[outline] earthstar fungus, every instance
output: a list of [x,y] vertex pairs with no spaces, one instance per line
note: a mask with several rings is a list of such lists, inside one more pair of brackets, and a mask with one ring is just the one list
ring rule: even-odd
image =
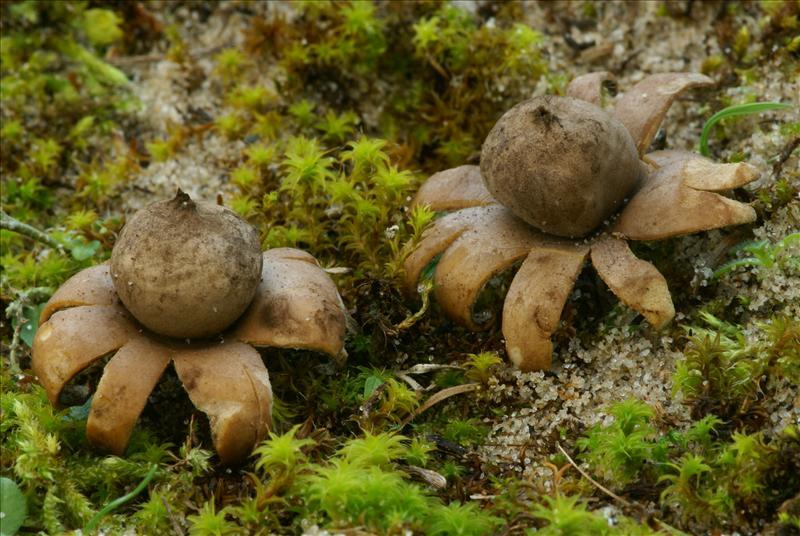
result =
[[[194,405],[209,417],[214,446],[224,464],[240,463],[271,428],[272,394],[267,370],[256,347],[308,349],[342,357],[345,322],[344,308],[335,285],[311,255],[293,248],[277,248],[253,256],[251,249],[239,254],[235,263],[229,262],[232,254],[227,245],[241,246],[251,240],[251,228],[225,208],[192,201],[180,192],[175,199],[143,209],[159,213],[167,203],[191,203],[203,216],[220,225],[213,230],[191,221],[200,237],[186,249],[174,243],[175,260],[160,265],[139,259],[144,267],[115,278],[112,272],[120,253],[112,253],[112,262],[85,269],[66,281],[45,305],[33,346],[33,369],[53,405],[58,405],[62,389],[75,375],[103,357],[113,354],[104,368],[91,405],[86,431],[89,442],[118,455],[124,452],[139,415],[170,361]],[[137,284],[157,282],[147,289],[144,302],[154,297],[157,306],[161,290],[175,293],[171,311],[144,307],[134,315],[120,298],[119,287],[126,289],[130,280]],[[251,295],[225,323],[214,326],[213,311],[226,311],[228,297],[242,302],[242,293]],[[194,319],[176,329],[194,330],[193,323],[203,324],[202,339],[168,337],[185,318]],[[203,282],[203,275],[229,279],[220,286],[214,281]],[[189,286],[172,285],[175,277],[191,281]],[[241,277],[247,280],[241,287],[252,286],[252,290],[234,288]],[[146,248],[139,248],[133,258],[146,255]],[[138,246],[128,243],[125,255]],[[134,215],[132,231],[139,229]],[[251,277],[255,265],[258,277]]]
[[510,360],[524,371],[549,369],[553,347],[550,338],[558,326],[563,307],[587,259],[615,295],[658,329],[671,321],[675,313],[666,280],[651,263],[635,257],[626,240],[656,240],[755,221],[753,208],[720,194],[755,180],[759,172],[748,163],[718,164],[696,154],[680,151],[657,151],[644,155],[674,99],[687,89],[712,85],[711,78],[691,73],[667,73],[648,76],[619,98],[611,114],[600,108],[602,86],[613,78],[605,72],[579,76],[567,87],[567,97],[539,97],[522,102],[507,112],[490,132],[483,147],[480,166],[462,166],[433,174],[422,186],[411,204],[449,213],[435,220],[404,264],[406,292],[414,294],[421,272],[438,257],[434,275],[434,294],[445,313],[471,330],[487,329],[489,322],[478,322],[471,311],[481,289],[495,275],[522,261],[507,291],[502,314],[502,330]]

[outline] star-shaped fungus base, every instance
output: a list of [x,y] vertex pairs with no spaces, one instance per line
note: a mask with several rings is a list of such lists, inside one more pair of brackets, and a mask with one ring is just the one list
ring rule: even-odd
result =
[[134,427],[150,395],[170,361],[194,405],[208,416],[215,448],[224,465],[242,462],[257,443],[265,438],[271,426],[272,394],[267,370],[256,347],[296,348],[322,352],[338,358],[343,355],[345,320],[344,308],[335,285],[311,255],[296,249],[280,248],[264,252],[261,280],[255,298],[240,319],[219,336],[201,341],[184,341],[159,335],[145,329],[122,305],[115,290],[108,263],[80,271],[61,286],[44,307],[33,347],[33,369],[52,403],[57,406],[64,386],[78,373],[104,357],[113,354],[106,364],[92,401],[86,431],[88,440],[95,446],[118,455],[124,452]]

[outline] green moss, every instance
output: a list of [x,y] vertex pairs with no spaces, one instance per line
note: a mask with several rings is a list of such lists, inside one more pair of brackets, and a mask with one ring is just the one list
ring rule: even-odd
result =
[[[3,255],[2,294],[9,299],[29,286],[56,286],[92,258],[104,258],[109,244],[109,230],[102,222],[86,220],[85,214],[106,209],[119,187],[137,169],[126,149],[108,150],[114,145],[112,132],[116,123],[128,117],[135,105],[129,94],[125,75],[100,59],[105,49],[120,40],[122,19],[112,10],[96,8],[88,9],[86,3],[44,2],[27,1],[2,5],[3,30],[0,104],[3,118],[0,170],[4,178],[0,200],[6,213],[24,223],[44,230],[73,254],[66,258],[58,251],[47,251],[48,244],[9,238],[3,230]],[[56,187],[66,185],[74,191],[54,193]],[[58,218],[52,213],[58,201]],[[72,177],[72,184],[67,183],[65,177]]]
[[578,444],[594,473],[621,490],[632,484],[640,490],[648,486],[658,491],[662,507],[671,509],[685,527],[699,522],[703,526],[741,526],[761,517],[777,519],[777,506],[800,490],[800,479],[791,477],[777,488],[773,479],[794,475],[799,461],[796,429],[791,427],[778,437],[766,440],[763,432],[752,433],[734,432],[731,436],[724,433],[725,422],[713,415],[708,415],[684,429],[672,428],[663,433],[651,425],[652,409],[642,402],[628,401],[611,406],[609,411],[616,418],[612,424],[594,426]]
[[794,252],[800,243],[800,233],[791,233],[773,243],[765,240],[743,243],[732,249],[732,253],[742,253],[746,256],[727,262],[714,271],[713,277],[718,278],[741,267],[752,267],[757,269],[759,274],[762,270],[767,270],[777,267],[789,274],[800,274],[800,256],[795,255]]
[[595,426],[588,432],[587,437],[578,441],[578,446],[585,452],[584,456],[593,466],[604,471],[600,475],[605,479],[624,486],[639,478],[646,464],[656,464],[665,462],[665,446],[656,442],[656,431],[650,423],[653,417],[653,411],[647,404],[634,400],[628,400],[615,405],[609,410],[614,419],[612,426]]
[[414,175],[393,165],[387,152],[385,141],[363,137],[332,152],[324,150],[317,139],[298,136],[268,144],[256,145],[246,150],[244,156],[249,163],[232,171],[231,180],[244,194],[229,201],[232,207],[262,227],[262,243],[265,248],[289,246],[306,248],[327,265],[348,266],[354,271],[343,279],[371,274],[377,276],[396,277],[409,247],[402,245],[421,232],[430,214],[417,210],[409,222],[401,207],[419,180]]
[[785,374],[784,370],[790,373],[786,377],[796,380],[793,364],[796,360],[798,322],[782,317],[775,317],[772,321],[761,326],[767,336],[764,340],[748,341],[740,327],[726,323],[707,313],[700,316],[712,329],[697,327],[690,328],[689,344],[685,350],[685,359],[679,361],[673,380],[673,392],[681,394],[686,402],[692,406],[694,415],[700,417],[712,413],[726,420],[731,420],[734,426],[753,427],[760,417],[759,405],[765,396],[764,387],[770,374]]
[[[391,134],[392,140],[405,147],[427,168],[434,169],[441,165],[457,165],[478,149],[483,138],[499,115],[521,96],[533,81],[547,72],[539,51],[543,36],[515,19],[518,14],[513,8],[500,12],[493,26],[458,7],[444,4],[435,8],[421,3],[402,6],[377,5],[367,2],[354,2],[338,5],[319,3],[304,5],[303,15],[290,25],[277,15],[271,20],[258,19],[248,35],[259,62],[264,56],[278,59],[287,73],[287,84],[280,89],[284,99],[293,102],[289,110],[300,125],[319,127],[331,141],[342,141],[347,135],[334,119],[349,129],[357,116],[362,119],[380,103],[380,116],[374,119],[383,131]],[[296,101],[296,95],[323,96],[322,102],[339,109],[350,108],[356,115],[345,117],[328,112],[320,123],[311,115],[315,106],[308,100]],[[283,36],[277,46],[269,48],[260,35],[267,30]],[[317,20],[327,20],[326,26],[319,27]]]
[[[275,393],[273,431],[244,467],[220,471],[195,420],[179,445],[166,444],[158,421],[144,418],[124,457],[102,456],[85,444],[86,407],[54,411],[30,374],[26,340],[15,346],[18,368],[3,367],[0,423],[1,473],[19,483],[31,507],[24,531],[58,533],[82,527],[106,504],[134,489],[154,463],[158,469],[145,492],[100,520],[105,533],[167,533],[179,526],[193,534],[299,533],[316,524],[324,529],[380,533],[471,534],[527,530],[547,534],[647,534],[647,522],[595,509],[608,499],[565,465],[547,483],[519,477],[518,466],[494,465],[474,453],[491,440],[485,418],[500,419],[507,408],[489,403],[491,388],[515,389],[496,352],[499,330],[481,336],[428,320],[438,313],[410,310],[397,285],[403,261],[435,215],[424,208],[406,209],[424,173],[477,161],[481,142],[496,118],[541,81],[561,94],[574,72],[548,72],[542,50],[547,38],[526,25],[518,2],[485,6],[472,13],[449,3],[310,2],[296,6],[296,17],[240,6],[228,15],[249,19],[242,46],[213,51],[209,88],[216,101],[201,124],[172,124],[156,139],[138,124],[126,75],[105,58],[162,51],[186,73],[196,72],[199,57],[173,6],[21,1],[2,4],[0,163],[3,211],[46,235],[39,241],[5,228],[0,231],[2,297],[13,319],[2,328],[6,347],[19,326],[33,325],[42,300],[73,272],[107,258],[122,223],[118,200],[142,166],[167,161],[217,135],[241,146],[239,154],[226,154],[226,204],[258,226],[263,247],[296,246],[315,254],[340,287],[351,318],[347,339],[350,363],[342,368],[303,352],[265,352]],[[800,490],[797,429],[773,434],[762,415],[775,391],[800,382],[797,321],[781,313],[746,332],[720,307],[715,318],[695,321],[675,378],[675,393],[689,406],[694,421],[665,423],[659,410],[633,400],[609,408],[610,422],[587,430],[564,426],[556,438],[566,445],[578,432],[582,460],[601,483],[635,504],[661,503],[660,516],[690,532],[762,529],[765,522],[797,523],[788,506]],[[728,5],[716,29],[724,35],[727,12],[762,14],[758,27],[736,27],[719,41],[724,55],[705,60],[702,70],[744,86],[724,105],[759,100],[751,84],[764,73],[755,60],[766,49],[783,61],[779,72],[791,73],[797,47],[796,5]],[[718,276],[749,269],[754,276],[795,270],[789,240],[748,245]],[[756,192],[758,213],[764,220],[796,199],[789,167],[772,184]],[[482,385],[473,395],[452,398],[417,415],[417,409],[434,391],[471,381]],[[422,359],[463,367],[416,378],[423,388],[400,372]],[[600,4],[586,2],[577,7],[590,24],[602,19]],[[432,481],[448,480],[442,490],[417,481],[421,466]],[[736,124],[729,122],[716,129],[722,139],[734,139]],[[212,4],[197,3],[186,8],[200,19]],[[538,460],[547,454],[523,444],[520,451]],[[779,127],[787,140],[797,132],[795,122]],[[668,266],[676,245],[662,249]],[[732,158],[747,158],[747,147]]]
[[532,514],[537,518],[543,520],[545,524],[544,528],[536,532],[549,535],[565,535],[569,534],[596,535],[609,534],[611,531],[606,520],[601,516],[587,511],[586,504],[576,497],[557,495],[553,497],[545,497],[543,503],[536,506]]

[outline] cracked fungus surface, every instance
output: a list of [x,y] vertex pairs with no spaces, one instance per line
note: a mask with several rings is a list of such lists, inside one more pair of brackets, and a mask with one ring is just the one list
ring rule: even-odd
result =
[[82,371],[111,354],[93,397],[86,427],[87,438],[95,446],[118,455],[123,455],[139,416],[168,366],[172,364],[192,403],[209,418],[214,446],[223,464],[235,464],[244,460],[258,442],[264,439],[272,425],[272,393],[267,369],[256,347],[270,347],[315,350],[337,358],[342,356],[345,322],[344,308],[335,285],[310,254],[291,248],[275,248],[264,253],[260,282],[254,298],[242,316],[218,336],[195,340],[171,338],[151,332],[136,321],[120,302],[107,263],[86,269],[66,281],[45,305],[33,346],[32,367],[53,405],[61,405],[61,394],[68,382]]

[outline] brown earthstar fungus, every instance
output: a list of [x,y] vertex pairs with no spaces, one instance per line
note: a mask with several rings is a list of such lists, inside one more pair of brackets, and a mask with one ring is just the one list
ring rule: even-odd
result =
[[226,208],[194,201],[180,191],[174,200],[154,204],[135,214],[123,231],[109,263],[85,269],[66,281],[44,306],[31,357],[33,368],[53,405],[59,405],[63,387],[81,371],[110,354],[92,400],[86,430],[90,443],[116,454],[123,454],[140,413],[167,366],[172,364],[192,403],[209,417],[214,446],[223,464],[240,463],[271,428],[272,394],[267,370],[256,347],[306,349],[342,357],[345,325],[344,307],[335,285],[311,255],[297,249],[281,248],[260,252],[255,231]]
[[614,294],[658,329],[668,323],[676,314],[665,279],[651,263],[637,258],[628,247],[627,240],[656,240],[755,221],[754,209],[721,194],[757,179],[758,171],[748,163],[718,164],[696,154],[679,151],[657,151],[644,155],[674,98],[689,88],[713,85],[709,77],[688,73],[670,73],[648,76],[619,98],[611,114],[600,108],[602,85],[612,77],[607,73],[592,73],[572,80],[565,97],[537,97],[518,104],[501,117],[488,136],[482,150],[480,166],[463,166],[433,174],[422,186],[412,203],[449,213],[435,220],[405,262],[405,289],[413,294],[422,271],[438,258],[434,275],[434,294],[445,313],[471,330],[488,329],[490,321],[478,322],[472,309],[483,286],[495,275],[522,262],[508,289],[502,312],[502,330],[510,360],[524,371],[549,369],[553,345],[550,338],[558,326],[563,307],[587,259]]

